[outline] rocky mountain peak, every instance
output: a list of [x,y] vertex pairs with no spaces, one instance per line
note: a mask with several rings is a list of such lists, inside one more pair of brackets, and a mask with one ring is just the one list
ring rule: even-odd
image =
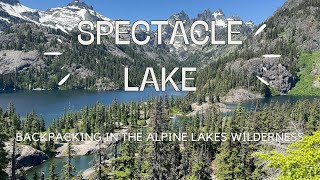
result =
[[247,27],[252,28],[250,29],[254,29],[256,26],[254,22],[250,20],[251,21],[249,21],[245,23]]
[[214,16],[214,18],[218,19],[217,18],[221,17],[225,17],[225,15],[221,9],[216,10],[212,15]]
[[67,7],[73,6],[77,7],[81,9],[88,9],[93,10],[93,7],[88,5],[84,2],[80,0],[74,0],[66,6],[69,6]]
[[19,0],[0,0],[0,2],[1,2],[12,5],[19,4],[20,3]]
[[183,20],[181,21],[185,20],[189,20],[189,16],[183,11],[180,12],[172,16],[172,18],[174,18],[176,20]]
[[198,20],[202,20],[208,22],[212,20],[212,13],[210,9],[205,9],[207,10],[203,10],[205,11],[203,12],[199,14],[198,14],[196,19]]
[[227,26],[227,19],[225,15],[221,9],[216,10],[213,14],[212,13],[213,18],[216,22],[216,25],[220,27],[226,28]]

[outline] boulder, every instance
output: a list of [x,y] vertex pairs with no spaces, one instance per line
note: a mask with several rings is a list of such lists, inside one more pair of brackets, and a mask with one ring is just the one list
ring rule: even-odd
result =
[[270,86],[274,88],[280,92],[281,94],[285,94],[294,87],[298,79],[295,76],[291,74],[285,64],[282,64],[280,58],[254,58],[246,61],[242,60],[238,60],[226,66],[226,69],[230,67],[231,69],[237,73],[246,74],[249,76],[257,76],[261,77],[268,82],[269,82]]
[[[17,144],[16,147],[16,153],[17,169],[34,166],[38,165],[42,163],[49,158],[45,153],[34,148],[28,145]],[[6,146],[5,148],[8,152],[10,157],[12,153],[12,142],[6,142],[5,144]],[[10,168],[12,167],[7,167]]]

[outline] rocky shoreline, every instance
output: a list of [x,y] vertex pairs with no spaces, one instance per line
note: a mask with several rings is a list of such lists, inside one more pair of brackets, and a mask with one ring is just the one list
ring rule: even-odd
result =
[[[67,151],[68,143],[54,143],[57,147],[55,156],[50,158],[47,154],[42,151],[36,149],[31,146],[17,143],[16,146],[16,161],[17,165],[16,166],[18,174],[21,170],[25,171],[33,167],[41,164],[52,158],[64,157],[67,156]],[[84,156],[94,154],[99,151],[99,141],[82,141],[84,142],[79,142],[72,145],[73,152],[72,156]],[[109,148],[111,144],[115,143],[115,141],[111,141],[103,137],[103,144],[101,145],[101,149],[105,150]],[[10,157],[11,157],[13,146],[13,142],[5,142],[5,149]],[[127,128],[122,128],[112,134],[119,139],[121,139],[123,133],[127,133]],[[6,168],[6,171],[9,175],[11,172],[11,164]]]
[[264,98],[263,95],[251,92],[245,89],[240,88],[238,89],[234,89],[229,91],[226,96],[225,96],[221,98],[222,102],[227,103],[237,103],[245,101],[249,101],[257,99],[261,99]]
[[[191,104],[192,110],[187,116],[194,116],[198,113],[205,112],[214,107],[223,113],[226,113],[232,111],[225,103],[236,103],[251,100],[263,98],[263,96],[258,94],[253,93],[244,89],[239,89],[235,90],[232,90],[225,96],[221,98],[223,103],[212,103],[206,102],[199,105],[196,103]],[[45,153],[30,146],[17,143],[16,150],[16,156],[18,173],[21,170],[26,170],[33,167],[41,164],[50,159],[50,157]],[[74,156],[82,156],[94,154],[98,152],[99,148],[99,142],[95,141],[85,141],[81,142],[77,142],[72,145]],[[57,148],[55,152],[55,156],[51,158],[63,157],[67,156],[67,151],[68,143],[57,142],[55,145]],[[107,149],[107,148],[111,146],[109,145],[116,142],[109,141],[105,138],[103,138],[103,143],[101,147],[103,149]],[[122,129],[120,129],[114,133],[113,133],[118,139],[121,138],[121,134],[127,132],[127,128],[125,127]],[[5,148],[8,152],[10,156],[12,153],[12,142],[6,142],[5,144],[6,146]],[[9,174],[11,169],[11,165],[6,168],[6,170]],[[90,174],[88,168],[88,172],[85,174]]]
[[[86,141],[82,142],[79,142],[72,145],[73,152],[75,152],[71,155],[80,156],[89,155],[97,153],[99,149],[99,142],[97,141]],[[59,147],[56,152],[57,152],[56,156],[54,157],[62,157],[67,156],[67,151],[68,143],[57,143],[57,144]],[[110,145],[115,143],[115,141],[110,141],[110,140],[106,138],[101,138],[103,139],[102,142],[101,147],[102,149],[106,149],[111,146]],[[122,134],[127,132],[127,128],[126,127],[124,128],[119,130],[113,133],[113,134],[119,141],[122,137]]]
[[[21,169],[26,170],[34,166],[42,164],[44,162],[49,159],[49,156],[47,155],[43,152],[32,147],[28,145],[24,145],[17,143],[16,146],[16,167],[19,171]],[[11,156],[13,147],[13,143],[11,142],[5,142],[5,149],[8,153],[10,157]],[[9,175],[11,173],[11,169],[12,165],[10,163],[6,169],[6,171]]]

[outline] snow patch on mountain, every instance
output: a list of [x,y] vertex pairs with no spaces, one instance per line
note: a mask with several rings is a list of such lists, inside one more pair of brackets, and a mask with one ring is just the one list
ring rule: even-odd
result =
[[216,19],[218,16],[225,16],[225,15],[221,9],[219,9],[216,11],[212,14]]
[[10,20],[8,18],[0,17],[0,20],[7,21],[5,22],[10,23]]
[[0,2],[0,6],[2,10],[8,13],[9,15],[17,17],[28,21],[35,22],[37,22],[27,16],[26,15],[26,14],[31,13],[37,13],[37,10],[32,9],[20,4],[21,3],[14,4],[10,4],[2,2]]
[[[62,30],[63,32],[67,32],[72,30],[77,27],[80,22],[85,20],[92,21],[96,21],[100,20],[111,21],[111,20],[98,13],[93,10],[92,6],[88,6],[83,2],[76,0],[64,7],[52,8],[45,11],[35,10],[27,7],[21,4],[17,1],[8,2],[2,0],[0,3],[0,10],[6,13],[10,16],[12,16],[28,22],[30,22],[49,27]],[[10,19],[4,17],[0,17],[0,21],[4,21],[8,23],[16,23],[10,21]]]
[[[40,12],[40,17],[39,22],[42,24],[50,25],[56,27],[60,29],[62,28],[68,31],[70,31],[77,27],[80,22],[85,20],[92,21],[96,21],[100,20],[111,21],[110,19],[105,17],[98,13],[97,13],[87,6],[82,5],[81,7],[72,4],[65,7],[59,8],[52,8],[48,10],[45,12]],[[59,25],[60,27],[56,26]],[[84,7],[86,8],[81,8]]]

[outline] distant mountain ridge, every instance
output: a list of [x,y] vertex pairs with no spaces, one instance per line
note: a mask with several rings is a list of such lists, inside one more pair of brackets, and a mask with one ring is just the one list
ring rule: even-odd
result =
[[17,0],[0,0],[0,13],[1,11],[0,18],[1,24],[8,24],[0,26],[0,30],[6,29],[10,25],[17,23],[22,23],[19,21],[9,20],[13,17],[18,18],[24,21],[30,22],[49,27],[59,29],[67,33],[68,32],[73,30],[77,26],[80,21],[85,20],[89,20],[93,21],[100,20],[111,20],[105,17],[98,13],[94,11],[92,6],[90,6],[79,0],[75,0],[68,4],[67,6],[59,8],[51,8],[46,11],[37,10],[29,8],[23,5]]
[[[161,46],[156,44],[157,31],[148,33],[151,37],[150,43],[143,46],[133,44],[129,45],[116,45],[114,42],[114,37],[103,38],[102,45],[82,46],[78,43],[76,36],[78,23],[83,20],[96,21],[101,20],[114,21],[92,10],[94,9],[82,1],[75,0],[63,7],[51,8],[45,11],[36,10],[27,7],[16,1],[8,3],[8,1],[0,0],[0,30],[3,31],[0,36],[1,51],[0,64],[5,65],[0,68],[0,72],[4,72],[5,78],[0,80],[4,86],[0,89],[31,89],[35,88],[50,89],[57,89],[57,81],[62,77],[61,71],[75,75],[79,75],[70,83],[69,87],[78,88],[106,90],[121,88],[123,85],[123,67],[128,66],[135,71],[135,75],[131,79],[134,85],[141,80],[143,73],[139,70],[149,67],[166,67],[169,69],[179,66],[183,66],[185,62],[190,66],[204,65],[210,61],[234,51],[239,46],[235,45],[231,46],[228,45],[216,46],[209,44],[203,46],[199,46],[194,44],[186,45],[178,37],[173,45],[169,44],[174,25],[177,20],[183,20],[188,36],[190,36],[190,26],[194,21],[201,20],[209,22],[216,20],[218,32],[216,34],[217,39],[226,39],[227,30],[226,25],[228,20],[240,20],[239,16],[233,16],[227,17],[220,8],[216,11],[206,10],[193,18],[182,11],[169,17],[169,26],[163,27],[162,35],[164,43]],[[244,40],[252,34],[255,26],[252,22],[248,22],[243,26],[239,27],[242,32],[238,39]],[[59,51],[64,54],[55,58],[54,62],[50,57],[43,56],[43,52],[50,51]],[[207,35],[211,35],[202,28],[204,27],[198,26],[195,31],[195,35],[200,39]],[[31,71],[34,73],[43,73],[43,76],[49,78],[49,82],[45,81],[39,77],[31,77],[26,74]],[[142,28],[137,33],[137,38],[144,38],[148,34]],[[19,81],[14,80],[11,75],[16,69],[20,75]],[[31,55],[23,52],[32,52]],[[23,82],[33,82],[29,84]],[[23,57],[20,61],[19,56]],[[130,27],[126,27],[130,31]]]
[[[29,8],[23,5],[17,0],[0,0],[0,31],[8,28],[15,23],[22,23],[29,22],[48,27],[59,29],[64,32],[67,33],[76,29],[80,21],[86,20],[93,21],[103,20],[108,21],[112,21],[112,20],[94,11],[93,7],[88,5],[84,2],[79,0],[74,0],[67,5],[63,7],[51,8],[45,11],[37,10]],[[178,38],[174,45],[169,45],[170,37],[169,35],[172,33],[175,21],[179,20],[183,20],[188,32],[190,29],[190,24],[197,20],[202,20],[207,22],[216,21],[218,28],[226,28],[228,20],[240,20],[240,18],[236,16],[227,17],[220,8],[214,12],[207,9],[194,18],[190,18],[186,13],[182,11],[169,17],[168,19],[170,26],[166,27],[163,33],[164,39],[164,43],[172,54],[176,54],[179,59],[184,60],[196,51],[203,48],[192,44],[190,46],[184,44]],[[244,34],[251,33],[255,26],[253,22],[247,22],[242,30],[246,32]],[[199,27],[196,32],[200,38],[207,34],[203,28]],[[156,36],[153,33],[153,38]]]
[[[183,43],[183,38],[177,38],[175,44],[171,45],[169,44],[170,38],[170,34],[172,34],[175,22],[179,20],[184,22],[187,35],[190,34],[190,27],[193,22],[198,21],[204,21],[209,24],[213,21],[215,21],[217,27],[220,31],[216,34],[216,39],[226,39],[225,35],[227,30],[227,21],[234,20],[241,20],[240,16],[233,16],[227,17],[221,9],[219,9],[213,12],[207,8],[204,12],[198,14],[196,18],[191,18],[183,11],[169,17],[168,22],[169,20],[169,26],[165,27],[163,34],[165,44],[170,48],[170,53],[178,54],[181,60],[186,60],[192,55],[198,52],[204,48],[203,46],[199,46],[194,44],[187,45]],[[247,36],[251,34],[256,26],[252,21],[244,22],[244,25],[240,27],[241,34],[240,39],[244,40]],[[206,35],[210,35],[210,32],[206,32],[203,26],[198,26],[195,31],[195,35],[202,40]],[[228,52],[236,46],[219,46],[221,47],[214,46],[218,50],[216,55],[212,58],[214,58],[226,52]],[[209,44],[206,45],[210,46]]]

